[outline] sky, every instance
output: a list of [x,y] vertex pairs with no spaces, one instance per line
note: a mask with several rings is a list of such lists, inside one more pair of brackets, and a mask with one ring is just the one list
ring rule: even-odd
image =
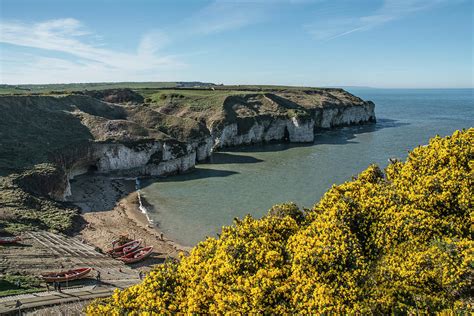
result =
[[148,81],[198,81],[231,84],[265,84],[311,86],[363,86],[385,88],[473,88],[473,0],[267,0],[241,1],[219,0],[215,1],[103,0],[0,0],[0,84]]

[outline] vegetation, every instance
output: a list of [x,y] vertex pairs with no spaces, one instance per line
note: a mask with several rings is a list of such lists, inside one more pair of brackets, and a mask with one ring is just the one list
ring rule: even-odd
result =
[[311,210],[299,210],[295,204],[275,205],[262,220],[248,216],[229,227],[224,227],[219,238],[210,238],[200,243],[178,263],[169,263],[156,267],[141,284],[116,292],[111,298],[96,301],[87,308],[88,315],[106,314],[119,315],[189,313],[241,313],[288,314],[292,313],[327,314],[430,314],[442,311],[460,313],[472,311],[473,244],[472,235],[474,213],[473,204],[474,128],[445,138],[434,137],[428,145],[414,149],[405,162],[394,161],[383,171],[373,164],[352,181],[332,187]]
[[41,285],[41,280],[35,277],[31,276],[27,276],[13,275],[8,274],[0,277],[0,297],[14,295],[24,294],[37,292],[43,289]]
[[226,97],[244,92],[237,90],[205,90],[191,89],[187,90],[181,89],[168,89],[166,90],[159,90],[149,95],[149,101],[157,106],[176,105],[186,105],[197,111],[205,110],[222,106]]
[[102,83],[82,83],[60,84],[30,84],[10,85],[4,84],[0,85],[0,94],[10,95],[13,94],[17,95],[22,94],[55,94],[59,93],[64,94],[80,91],[93,90],[122,89],[127,88],[137,90],[141,90],[145,92],[148,90],[167,89],[181,88],[190,89],[201,89],[230,90],[228,89],[236,90],[291,89],[299,89],[303,87],[274,86],[270,85],[262,86],[264,85],[217,85],[212,83],[198,82],[106,82]]
[[118,82],[116,83],[83,83],[61,84],[33,84],[11,85],[0,85],[0,94],[30,94],[39,93],[41,94],[54,92],[69,93],[74,91],[93,90],[116,89],[122,88],[141,89],[150,89],[175,87],[179,84],[175,82]]
[[[4,231],[13,234],[18,234],[26,230],[34,230],[38,229],[49,230],[59,232],[69,232],[73,227],[73,223],[80,224],[77,209],[52,200],[39,192],[29,192],[16,183],[22,179],[26,174],[16,175],[0,177],[0,232]],[[31,189],[35,189],[35,184],[25,185]],[[47,171],[41,170],[40,172],[47,174]],[[52,181],[59,182],[53,178]]]

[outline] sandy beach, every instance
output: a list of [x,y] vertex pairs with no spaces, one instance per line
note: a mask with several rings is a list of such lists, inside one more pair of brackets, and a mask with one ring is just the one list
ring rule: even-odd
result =
[[[155,255],[162,258],[178,258],[180,252],[187,253],[191,247],[182,246],[163,235],[155,225],[149,223],[145,214],[139,209],[138,194],[135,190],[135,179],[121,179],[102,176],[85,176],[79,177],[72,182],[72,195],[68,200],[82,208],[82,217],[87,223],[83,229],[78,232],[78,237],[82,238],[85,242],[99,248],[104,252],[111,248],[112,241],[116,239],[121,235],[127,235],[133,239],[141,239],[143,245],[153,246]],[[154,264],[146,260],[149,264]]]

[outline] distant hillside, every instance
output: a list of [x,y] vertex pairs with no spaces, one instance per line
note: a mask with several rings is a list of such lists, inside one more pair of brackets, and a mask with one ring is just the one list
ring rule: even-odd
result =
[[113,83],[82,83],[60,84],[32,84],[8,85],[6,84],[0,85],[0,94],[18,94],[39,93],[62,92],[66,92],[90,90],[119,89],[121,88],[140,89],[147,89],[151,88],[155,89],[162,88],[196,87],[207,87],[216,85],[212,83],[196,82],[117,82]]

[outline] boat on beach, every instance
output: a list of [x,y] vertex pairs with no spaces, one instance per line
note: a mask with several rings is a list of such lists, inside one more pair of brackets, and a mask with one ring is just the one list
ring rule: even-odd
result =
[[109,253],[113,256],[111,257],[120,257],[136,250],[140,247],[142,240],[133,240],[128,246],[124,247],[120,250],[116,252],[111,252]]
[[57,272],[53,272],[41,275],[44,281],[49,282],[61,282],[70,281],[74,280],[79,279],[87,275],[92,269],[91,267],[86,267],[88,268],[83,268],[73,269],[66,271]]
[[149,246],[147,247],[141,248],[127,254],[118,259],[126,263],[133,263],[138,262],[144,259],[152,254],[153,246]]
[[122,254],[127,254],[139,248],[139,245],[140,247],[142,241],[140,240],[135,240],[131,245],[124,247],[122,251],[124,253]]
[[17,236],[13,236],[15,237],[0,237],[0,244],[13,244],[18,242],[21,241],[21,238]]
[[[126,250],[129,252],[130,252],[136,249],[141,244],[141,240],[133,240],[131,241],[117,246],[113,246],[113,248],[107,251],[107,253],[112,254],[125,254],[124,250]],[[135,244],[138,242],[138,245]]]

